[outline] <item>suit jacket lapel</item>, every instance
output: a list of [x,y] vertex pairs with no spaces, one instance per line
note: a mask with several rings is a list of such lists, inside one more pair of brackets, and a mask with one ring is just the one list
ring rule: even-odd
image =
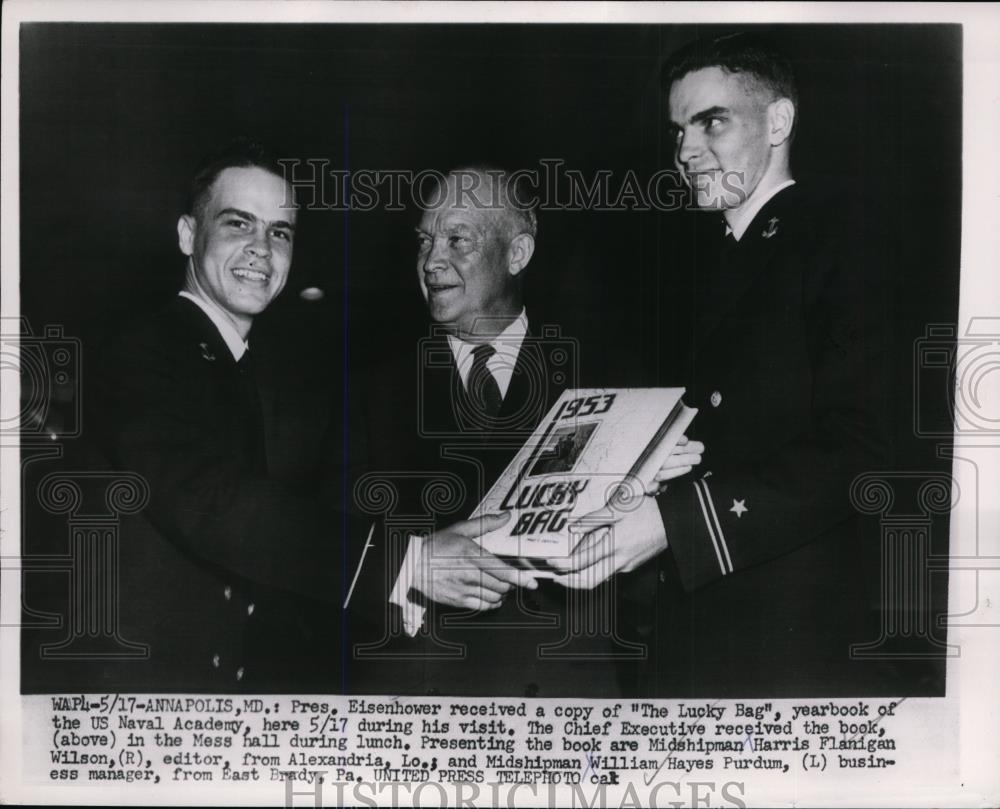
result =
[[[234,391],[242,391],[242,386],[236,360],[215,325],[199,306],[188,299],[178,296],[174,305],[180,321],[185,350],[200,358],[191,361],[209,363],[212,384],[231,384]],[[255,385],[262,423],[257,430],[253,430],[257,444],[264,452],[263,461],[265,465],[269,447],[273,440],[269,426],[273,424],[274,410],[273,402],[263,392],[274,387],[260,384],[258,380],[268,378],[266,352],[260,351],[251,355],[254,368]],[[241,418],[249,419],[250,424],[258,424],[257,416],[249,411],[240,414]],[[240,396],[244,406],[250,406],[242,392]]]
[[517,359],[498,417],[500,421],[509,419],[516,415],[521,409],[529,403],[533,388],[531,379],[532,375],[528,369],[532,366],[534,358],[527,356],[536,349],[527,333],[519,350]]
[[215,325],[199,306],[186,298],[178,296],[172,305],[181,323],[182,338],[187,349],[207,363],[213,363],[214,368],[230,368],[235,366],[235,362],[229,349]]
[[266,339],[254,341],[251,337],[251,357],[253,363],[257,394],[260,407],[264,437],[265,453],[268,458],[274,457],[275,427],[280,417],[280,400],[281,386],[277,374],[281,364],[268,348],[269,344]]
[[420,371],[415,378],[422,387],[420,394],[418,406],[424,409],[424,421],[436,433],[456,434],[462,432],[461,417],[463,409],[469,406],[453,355],[445,335],[437,334],[426,342],[421,342],[421,354],[415,361],[414,369]]

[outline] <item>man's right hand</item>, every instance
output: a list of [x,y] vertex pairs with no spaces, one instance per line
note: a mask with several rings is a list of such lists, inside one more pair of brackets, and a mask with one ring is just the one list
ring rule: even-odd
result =
[[539,585],[529,572],[518,570],[482,548],[473,538],[502,527],[509,519],[509,514],[490,514],[455,524],[431,535],[423,544],[422,557],[415,580],[411,585],[429,599],[444,605],[475,610],[490,610],[500,606],[506,593],[518,586],[534,589]]

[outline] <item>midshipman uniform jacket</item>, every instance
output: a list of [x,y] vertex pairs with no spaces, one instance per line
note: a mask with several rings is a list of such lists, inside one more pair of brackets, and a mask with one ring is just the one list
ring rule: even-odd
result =
[[698,265],[677,273],[688,282],[690,317],[670,368],[662,368],[659,383],[686,386],[685,402],[700,411],[687,434],[707,444],[702,464],[658,498],[669,548],[635,577],[636,593],[646,589],[636,626],[655,649],[637,687],[646,694],[736,696],[836,693],[865,673],[849,657],[849,644],[869,641],[864,544],[875,540],[864,534],[849,495],[854,477],[886,463],[884,366],[891,327],[882,282],[884,270],[879,236],[866,235],[864,208],[845,209],[809,196],[797,185],[782,190],[764,205],[737,243],[720,225],[709,247],[697,251]]

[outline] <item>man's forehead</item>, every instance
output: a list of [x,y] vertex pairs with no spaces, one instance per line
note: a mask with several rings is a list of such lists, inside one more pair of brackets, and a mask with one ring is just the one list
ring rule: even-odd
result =
[[426,228],[434,227],[439,229],[465,226],[480,229],[486,227],[490,220],[491,211],[486,208],[480,207],[470,195],[460,200],[450,197],[430,207],[425,208],[421,220],[422,225]]
[[752,105],[755,101],[750,83],[743,75],[726,71],[719,67],[714,66],[697,70],[686,74],[672,84],[669,93],[669,112],[672,122],[679,124],[688,123],[692,117],[703,111],[713,108],[735,109]]
[[282,220],[294,222],[298,214],[291,188],[284,178],[262,168],[255,167],[229,167],[221,171],[212,184],[209,205],[216,209],[234,208],[247,211],[265,220]]
[[502,200],[499,193],[500,187],[493,175],[478,170],[470,169],[468,170],[458,170],[447,175],[443,184],[438,187],[437,198],[446,203],[463,203],[472,207],[487,208],[496,208],[501,206]]

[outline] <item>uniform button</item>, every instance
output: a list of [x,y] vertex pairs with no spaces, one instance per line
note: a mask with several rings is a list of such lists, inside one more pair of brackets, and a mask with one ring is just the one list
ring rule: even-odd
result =
[[237,681],[241,681],[243,678],[245,671],[243,667],[241,667],[236,670],[236,677]]
[[659,580],[661,583],[665,583],[666,579],[666,575],[663,571],[659,571]]
[[251,603],[247,606],[247,615],[249,616],[253,614],[255,609],[255,604]]
[[212,663],[213,667],[218,668],[220,665],[220,656],[219,654],[215,654],[212,659]]
[[232,588],[228,585],[224,587],[223,594],[226,601],[230,600],[232,596]]
[[722,394],[718,391],[714,391],[710,397],[710,403],[713,408],[716,408],[720,406],[722,402]]

